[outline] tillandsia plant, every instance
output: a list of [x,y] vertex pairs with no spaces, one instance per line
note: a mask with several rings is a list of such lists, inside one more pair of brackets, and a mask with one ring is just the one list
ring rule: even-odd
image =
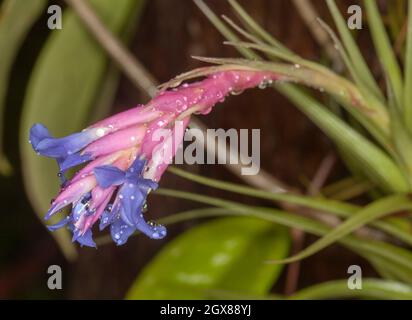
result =
[[[120,246],[137,230],[154,239],[162,239],[166,234],[165,226],[146,220],[146,198],[151,191],[156,189],[165,169],[183,178],[211,187],[248,196],[277,202],[282,209],[247,205],[214,197],[160,188],[155,194],[197,201],[210,207],[174,215],[164,219],[164,223],[173,223],[197,217],[231,216],[235,215],[252,217],[319,236],[321,238],[290,258],[278,258],[272,264],[291,263],[307,257],[337,242],[366,259],[385,281],[374,279],[364,283],[367,290],[361,292],[367,297],[391,298],[391,294],[404,298],[412,298],[412,230],[410,216],[412,201],[409,194],[412,189],[412,89],[412,19],[407,19],[407,34],[398,56],[394,51],[376,2],[372,0],[363,1],[373,42],[382,68],[380,76],[384,81],[379,82],[365,60],[334,0],[325,0],[337,28],[337,33],[322,20],[318,21],[324,33],[329,36],[345,69],[340,70],[304,58],[289,49],[258,25],[246,11],[234,0],[227,0],[240,20],[241,26],[224,15],[220,20],[202,0],[194,1],[227,40],[225,44],[232,46],[242,54],[243,58],[195,58],[212,65],[181,74],[160,87],[160,92],[149,102],[108,118],[64,138],[53,138],[42,124],[34,124],[30,132],[30,141],[36,153],[57,159],[62,186],[46,215],[46,220],[67,206],[71,206],[71,212],[57,224],[49,226],[50,231],[67,225],[73,234],[73,239],[83,245],[95,247],[91,229],[98,221],[101,229],[110,226],[112,240]],[[229,94],[237,94],[254,87],[264,88],[273,87],[290,100],[333,141],[351,176],[319,190],[319,194],[311,196],[283,188],[281,193],[216,180],[197,175],[169,166],[183,137],[193,115],[208,113]],[[150,276],[150,272],[157,272],[161,261],[167,261],[168,268],[173,268],[171,249],[166,248],[147,268],[134,290],[139,293],[150,284],[157,289],[161,285],[154,280],[162,277]],[[348,292],[345,282],[322,284],[297,294],[291,298],[325,297],[329,293],[356,295],[355,291]],[[82,166],[70,179],[66,178],[67,170]],[[363,195],[363,207],[352,200]],[[408,1],[408,16],[412,17],[412,3]],[[166,282],[169,284],[172,271],[168,269]],[[183,267],[177,263],[181,277]],[[166,134],[159,139],[159,130]],[[317,90],[314,95],[307,88]],[[261,292],[268,293],[266,286]]]
[[[166,235],[165,227],[145,220],[143,213],[148,193],[157,188],[157,184],[176,152],[181,143],[192,114],[206,114],[229,94],[241,92],[246,89],[268,84],[277,78],[276,74],[269,72],[251,71],[240,67],[214,73],[202,81],[190,84],[184,84],[177,88],[160,92],[157,96],[144,106],[139,106],[101,121],[79,132],[63,138],[53,138],[42,124],[34,124],[30,132],[30,141],[34,149],[39,154],[57,159],[59,167],[59,175],[62,179],[62,188],[60,194],[52,202],[51,207],[45,218],[48,219],[68,205],[72,205],[71,214],[64,218],[58,223],[49,227],[50,231],[68,225],[73,233],[73,241],[78,241],[81,245],[94,246],[91,228],[100,219],[100,230],[110,225],[113,241],[120,245],[125,243],[130,235],[139,230],[151,238],[160,239]],[[87,162],[91,162],[76,173],[72,179],[66,181],[65,174],[67,170]]]

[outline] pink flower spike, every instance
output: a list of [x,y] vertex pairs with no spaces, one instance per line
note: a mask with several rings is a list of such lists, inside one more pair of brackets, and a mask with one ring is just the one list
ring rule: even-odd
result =
[[111,164],[119,158],[123,153],[123,151],[120,151],[115,153],[109,154],[105,156],[100,157],[93,161],[89,163],[83,168],[76,173],[71,180],[71,183],[75,182],[85,177],[91,173],[92,173],[94,168],[98,166],[107,165]]
[[94,176],[88,176],[75,182],[71,183],[64,188],[63,188],[61,192],[55,200],[53,200],[52,205],[50,209],[44,218],[47,220],[54,214],[66,206],[78,201],[82,196],[92,190],[96,185],[96,180]]
[[159,144],[154,148],[152,153],[149,158],[151,159],[147,165],[147,170],[144,172],[143,177],[155,181],[159,181],[164,172],[171,163],[177,151],[183,140],[185,132],[190,120],[190,117],[187,117],[182,120],[176,121],[173,130],[170,130],[168,136]]
[[134,147],[140,144],[145,135],[146,131],[146,125],[139,125],[120,130],[116,132],[110,134],[92,143],[85,148],[82,152],[82,154],[89,154],[94,157],[96,157],[112,153],[120,150],[127,149]]
[[138,106],[115,115],[98,122],[91,126],[90,128],[107,128],[108,132],[109,133],[134,125],[147,123],[155,119],[161,115],[161,112],[144,106],[145,105],[138,105]]

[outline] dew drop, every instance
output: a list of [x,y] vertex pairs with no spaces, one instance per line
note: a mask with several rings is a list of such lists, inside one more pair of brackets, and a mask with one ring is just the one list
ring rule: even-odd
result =
[[99,137],[103,137],[105,134],[105,130],[104,128],[100,128],[96,130],[96,136]]
[[265,89],[272,84],[272,80],[268,79],[264,79],[258,86],[259,89]]
[[231,89],[230,94],[234,96],[239,95],[243,93],[243,90],[232,90]]

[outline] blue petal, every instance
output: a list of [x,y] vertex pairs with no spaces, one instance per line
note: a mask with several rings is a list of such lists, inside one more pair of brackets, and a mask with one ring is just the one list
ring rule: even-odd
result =
[[29,140],[34,150],[35,149],[36,150],[39,143],[43,140],[51,137],[47,128],[41,124],[36,123],[32,126],[30,130]]
[[81,217],[83,215],[87,213],[89,207],[89,203],[91,198],[91,194],[90,192],[86,194],[73,206],[71,215],[73,222],[77,222]]
[[136,159],[127,171],[127,175],[135,175],[140,176],[144,167],[146,163],[146,160],[145,160],[137,158]]
[[130,225],[134,225],[137,221],[137,217],[140,212],[146,197],[139,189],[138,185],[129,181],[127,181],[119,190],[117,197],[120,199],[121,206],[120,213],[122,218],[126,223]]
[[113,223],[111,225],[111,235],[114,242],[118,245],[122,245],[126,243],[128,239],[133,233],[136,229],[134,226],[131,226],[127,224],[120,219],[118,219]]
[[140,179],[138,180],[139,188],[146,196],[148,194],[149,190],[156,190],[158,186],[158,184],[152,180],[148,179]]
[[152,239],[160,239],[164,238],[167,234],[167,230],[166,229],[163,225],[159,225],[151,222],[147,223],[144,218],[142,213],[138,215],[138,220],[135,226],[140,231]]
[[82,246],[94,247],[95,248],[97,247],[92,237],[92,231],[89,229],[83,234],[80,233],[80,231],[74,231],[72,240],[73,242],[76,241]]
[[50,225],[46,226],[49,231],[56,231],[56,230],[61,228],[65,226],[70,220],[70,218],[68,217],[66,217],[64,218],[55,224],[54,225]]
[[69,169],[76,166],[92,160],[93,160],[93,158],[90,154],[86,154],[80,155],[79,153],[75,153],[75,154],[70,155],[65,158],[58,159],[59,169],[60,167],[60,172],[63,173]]
[[101,166],[94,168],[94,174],[98,183],[100,187],[105,188],[107,188],[114,185],[119,185],[123,183],[124,181],[125,174],[123,171],[116,167],[108,165],[104,165],[106,166]]
[[118,204],[110,205],[105,209],[100,218],[100,222],[99,227],[100,231],[101,231],[113,222],[113,221],[116,217],[120,207],[120,203],[116,203]]
[[54,138],[49,135],[47,128],[40,124],[34,124],[30,131],[30,141],[35,151],[40,154],[46,156],[56,158],[64,158],[79,151],[92,142],[99,138],[96,134],[94,130],[86,130],[61,138]]

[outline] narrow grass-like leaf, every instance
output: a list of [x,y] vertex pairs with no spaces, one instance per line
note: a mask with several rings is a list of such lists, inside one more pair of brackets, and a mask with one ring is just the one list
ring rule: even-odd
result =
[[382,278],[390,280],[400,281],[406,284],[412,285],[412,274],[410,268],[405,267],[401,265],[392,263],[385,258],[375,255],[371,254],[367,254],[363,257],[368,260],[376,271],[380,274]]
[[326,235],[297,254],[280,262],[284,263],[288,263],[300,260],[309,256],[325,248],[344,236],[350,233],[371,221],[373,221],[392,213],[412,209],[412,202],[410,198],[402,195],[394,195],[377,201],[369,205],[341,224],[328,234]]
[[[28,142],[29,130],[33,123],[39,122],[45,124],[55,136],[62,136],[80,130],[85,126],[98,93],[107,65],[107,58],[104,52],[91,36],[71,9],[67,9],[63,16],[64,26],[62,30],[53,31],[41,53],[32,74],[24,104],[20,132],[20,144],[25,186],[31,202],[40,218],[46,212],[52,198],[58,191],[57,167],[52,160],[37,156]],[[130,19],[134,19],[142,5],[143,1],[124,0],[115,2],[108,0],[95,0],[90,3],[101,18],[112,31],[118,34],[125,30]],[[61,229],[53,233],[68,257],[73,255],[74,248],[71,244],[67,230]],[[55,174],[51,168],[56,167]]]
[[[362,208],[352,204],[325,198],[287,193],[275,193],[262,190],[258,190],[245,186],[232,183],[209,178],[198,175],[181,170],[175,167],[169,167],[168,171],[181,177],[208,186],[231,192],[242,194],[247,196],[287,203],[305,207],[315,210],[319,210],[328,213],[341,217],[347,218],[356,214]],[[412,235],[409,231],[402,228],[395,222],[382,220],[371,222],[371,225],[412,246]]]
[[[314,234],[315,235],[322,236],[330,232],[331,228],[315,220],[305,217],[280,210],[270,208],[262,207],[249,206],[230,201],[187,192],[167,189],[160,189],[153,194],[156,194],[185,199],[227,209],[239,215],[243,215],[258,218]],[[337,240],[355,252],[366,258],[370,256],[378,257],[386,261],[386,263],[392,267],[393,273],[397,270],[406,270],[406,274],[412,274],[412,253],[405,249],[382,241],[370,240],[349,235]]]
[[27,34],[30,30],[32,26],[41,14],[47,2],[46,0],[34,0],[25,2],[17,0],[6,0],[1,4],[0,11],[0,52],[1,56],[0,71],[0,174],[6,175],[10,174],[12,169],[10,164],[4,155],[3,144],[4,126],[5,100],[9,77],[15,59],[19,49]]
[[412,2],[408,0],[408,20],[407,31],[406,50],[404,76],[404,110],[405,122],[408,129],[411,134],[412,132]]
[[330,12],[334,20],[343,43],[346,50],[354,67],[354,71],[355,71],[358,77],[368,88],[372,93],[382,101],[384,100],[382,93],[373,76],[358,46],[352,36],[350,32],[346,22],[341,15],[337,6],[334,0],[326,0]]
[[396,102],[399,109],[402,110],[403,104],[403,86],[402,75],[395,54],[393,50],[382,20],[375,0],[364,0],[369,26],[374,44],[380,61],[393,89]]
[[398,167],[389,156],[345,123],[331,112],[324,106],[313,98],[303,94],[291,86],[279,85],[276,88],[283,93],[322,130],[333,140],[339,145],[344,147],[359,163],[370,180],[381,186],[388,191],[405,192],[409,191],[409,186],[402,173]]
[[293,294],[289,299],[298,300],[323,299],[346,298],[380,299],[391,300],[412,300],[412,287],[399,282],[367,278],[362,280],[362,286],[361,290],[355,290],[348,288],[348,280],[338,280],[321,283],[301,290]]
[[[226,39],[231,40],[236,40],[238,39],[236,35],[228,28],[224,25],[224,24],[202,0],[194,0],[194,2],[203,13],[221,33]],[[240,49],[242,50],[239,50],[243,55],[249,58],[257,58],[257,55],[252,52],[253,51],[244,50]]]
[[250,15],[234,0],[228,0],[229,4],[233,7],[234,11],[236,12],[243,23],[258,36],[266,42],[272,46],[277,48],[285,53],[293,53],[289,49],[258,25]]
[[288,252],[290,240],[286,229],[258,219],[245,217],[227,217],[204,223],[189,230],[167,244],[145,268],[139,275],[136,281],[127,294],[127,299],[203,299],[208,298],[208,291],[217,290],[226,290],[249,294],[261,295],[267,294],[282,270],[261,262],[272,256],[284,257]]

